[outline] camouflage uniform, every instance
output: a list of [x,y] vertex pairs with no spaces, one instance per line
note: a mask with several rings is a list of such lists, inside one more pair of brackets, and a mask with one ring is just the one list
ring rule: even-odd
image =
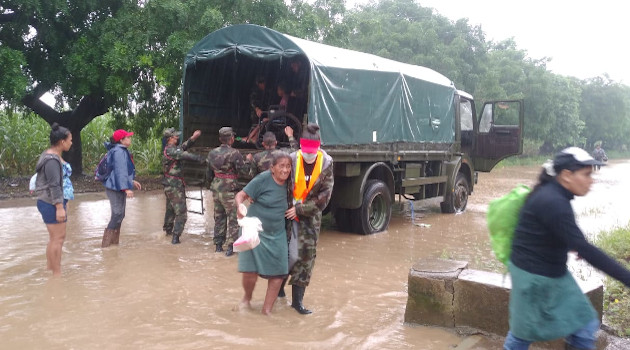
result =
[[[252,171],[254,176],[270,168],[272,164],[273,158],[271,153],[277,149],[267,149],[255,154],[252,164]],[[293,136],[289,140],[290,145],[290,149],[280,149],[288,153],[300,149],[297,141]]]
[[237,179],[239,175],[247,177],[251,177],[251,167],[250,163],[245,161],[239,151],[226,144],[222,145],[210,151],[207,158],[208,167],[207,170],[207,179],[211,180],[210,189],[213,195],[215,228],[214,233],[214,244],[219,246],[226,242],[228,246],[233,244],[238,237],[238,229],[236,209],[234,202],[236,193],[241,189]]
[[[322,212],[327,206],[331,196],[334,183],[333,168],[333,159],[323,151],[324,160],[322,170],[316,182],[304,201],[305,202],[295,204],[297,216],[299,220],[297,225],[298,229],[297,235],[298,239],[298,260],[294,265],[290,272],[291,278],[289,284],[305,287],[309,285],[316,256],[316,248],[321,226]],[[293,165],[290,178],[289,188],[294,189],[296,154],[294,151],[291,155]]]
[[179,236],[183,231],[187,218],[187,213],[185,187],[185,183],[181,173],[180,160],[203,161],[201,156],[186,152],[186,150],[192,146],[195,140],[189,139],[180,146],[174,145],[167,145],[164,149],[162,163],[164,192],[166,196],[166,212],[165,212],[163,229],[167,234],[171,234]]
[[[592,155],[594,159],[600,162],[606,161],[609,159],[608,158],[603,148],[599,147],[600,148],[595,148]],[[596,171],[600,170],[601,166],[600,165],[596,165],[594,166],[593,167],[595,171]]]

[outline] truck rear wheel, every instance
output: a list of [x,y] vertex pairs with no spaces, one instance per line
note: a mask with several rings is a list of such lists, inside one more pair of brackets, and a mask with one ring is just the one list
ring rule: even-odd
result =
[[470,186],[466,177],[462,172],[457,174],[452,194],[445,197],[445,201],[440,204],[441,209],[442,213],[456,213],[463,212],[466,208],[468,199],[469,191]]
[[381,180],[369,180],[366,185],[362,200],[362,204],[360,208],[353,210],[353,227],[355,232],[362,234],[370,234],[386,230],[390,221],[392,208],[391,207],[391,196],[388,187]]

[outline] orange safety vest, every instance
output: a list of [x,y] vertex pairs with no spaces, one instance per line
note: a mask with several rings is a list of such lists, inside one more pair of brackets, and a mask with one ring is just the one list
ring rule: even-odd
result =
[[308,186],[306,186],[306,180],[304,174],[304,170],[302,154],[300,150],[297,154],[295,172],[294,190],[293,192],[294,202],[299,203],[303,202],[306,198],[311,189],[321,173],[323,165],[323,155],[321,151],[318,150],[317,157],[313,171]]

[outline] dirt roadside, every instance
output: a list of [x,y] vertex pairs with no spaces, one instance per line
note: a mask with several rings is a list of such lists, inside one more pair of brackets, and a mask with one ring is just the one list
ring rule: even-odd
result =
[[[0,200],[15,198],[33,197],[35,196],[28,191],[30,177],[12,177],[8,178],[0,178]],[[72,181],[75,193],[98,192],[104,191],[104,188],[101,182],[94,180],[94,177],[85,175],[72,178]],[[146,176],[137,176],[135,179],[141,183],[143,191],[159,190],[163,188],[160,175],[150,175]]]

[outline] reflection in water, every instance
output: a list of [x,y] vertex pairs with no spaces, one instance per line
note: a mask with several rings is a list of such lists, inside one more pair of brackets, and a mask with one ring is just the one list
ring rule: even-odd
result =
[[[485,215],[488,201],[505,193],[517,183],[533,184],[538,173],[538,167],[500,169],[488,174],[482,174],[465,214],[442,215],[435,203],[415,202],[415,221],[426,226],[411,225],[409,213],[394,216],[388,232],[368,236],[340,233],[331,228],[325,229],[320,238],[317,262],[311,284],[306,290],[304,304],[315,312],[307,316],[298,315],[288,304],[291,298],[280,299],[271,317],[260,315],[266,284],[263,280],[254,293],[253,310],[239,310],[237,306],[242,296],[241,277],[237,272],[237,259],[214,252],[211,235],[211,212],[203,216],[191,213],[180,245],[173,246],[161,230],[164,210],[163,194],[158,192],[143,193],[128,201],[126,218],[123,223],[119,247],[99,248],[102,234],[109,218],[109,204],[104,193],[79,195],[69,206],[68,234],[62,257],[63,278],[51,280],[45,266],[46,230],[32,199],[0,201],[0,282],[0,341],[2,349],[171,349],[296,348],[319,349],[450,349],[462,340],[450,330],[403,325],[407,275],[412,262],[424,257],[443,257],[469,261],[472,268],[500,271],[501,267],[491,256],[485,225]],[[574,202],[580,225],[591,235],[603,228],[626,224],[629,220],[620,201],[629,186],[620,186],[630,165],[624,163],[605,168],[599,173],[591,194]],[[212,206],[206,197],[206,209]]]

